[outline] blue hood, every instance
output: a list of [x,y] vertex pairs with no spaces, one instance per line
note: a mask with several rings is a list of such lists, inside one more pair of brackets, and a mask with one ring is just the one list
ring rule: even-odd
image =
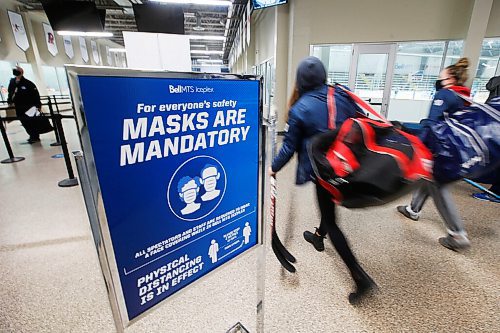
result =
[[314,90],[319,87],[326,83],[326,71],[323,64],[317,57],[309,56],[301,61],[298,66],[296,78],[296,82],[298,91],[300,96],[308,91]]

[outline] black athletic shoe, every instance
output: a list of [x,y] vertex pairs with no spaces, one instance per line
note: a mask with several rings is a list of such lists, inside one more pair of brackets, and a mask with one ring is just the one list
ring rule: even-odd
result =
[[29,138],[27,142],[31,144],[38,142],[40,142],[40,138]]
[[313,245],[316,250],[320,252],[324,251],[324,243],[323,239],[326,237],[319,236],[314,233],[308,232],[310,231],[305,231],[303,234],[305,240]]
[[377,284],[365,273],[363,280],[356,282],[356,291],[349,294],[348,298],[350,305],[356,305],[360,303],[364,299],[368,296],[375,292],[378,288]]

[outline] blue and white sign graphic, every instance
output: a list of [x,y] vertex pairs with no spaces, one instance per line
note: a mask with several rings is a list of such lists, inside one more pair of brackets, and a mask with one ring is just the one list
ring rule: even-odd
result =
[[195,221],[205,217],[215,210],[222,200],[225,193],[226,185],[226,175],[223,165],[213,157],[200,155],[192,158],[182,164],[175,172],[169,184],[167,193],[169,206],[173,214],[179,218],[186,221]]
[[79,85],[108,226],[128,315],[131,320],[179,290],[253,246],[257,243],[258,227],[259,124],[259,80],[191,79],[79,76]]

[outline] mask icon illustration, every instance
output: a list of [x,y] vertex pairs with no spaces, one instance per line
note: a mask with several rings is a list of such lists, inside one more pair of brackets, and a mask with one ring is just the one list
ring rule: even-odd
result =
[[181,178],[178,184],[178,191],[180,198],[186,205],[182,210],[181,208],[181,214],[185,215],[193,213],[200,209],[200,204],[195,202],[197,198],[200,188],[201,182],[199,177],[192,178],[188,176]]
[[190,158],[177,167],[171,176],[167,188],[167,202],[171,212],[179,219],[185,221],[196,221],[206,217],[214,211],[221,203],[224,197],[227,186],[227,182],[226,171],[223,165],[216,159],[210,156],[201,155]]
[[201,172],[201,182],[204,186],[205,192],[201,197],[202,201],[208,201],[212,200],[216,198],[220,195],[220,190],[216,189],[217,183],[220,177],[220,174],[218,170],[215,166],[207,164]]

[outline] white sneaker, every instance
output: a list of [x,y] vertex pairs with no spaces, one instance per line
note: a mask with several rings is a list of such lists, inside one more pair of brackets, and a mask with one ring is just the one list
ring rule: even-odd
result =
[[419,218],[420,214],[412,211],[410,207],[408,206],[398,206],[397,209],[398,213],[399,212],[406,217],[415,221],[417,221]]

